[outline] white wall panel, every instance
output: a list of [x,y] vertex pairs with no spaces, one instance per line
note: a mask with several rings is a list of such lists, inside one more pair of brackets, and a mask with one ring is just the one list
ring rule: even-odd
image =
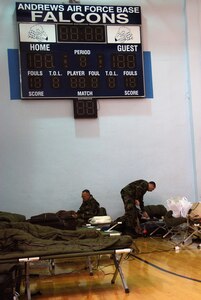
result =
[[[183,195],[194,201],[198,190],[200,195],[200,170],[201,166],[199,153],[200,145],[200,76],[200,6],[199,1],[189,0],[187,8],[188,26],[188,34],[186,30],[186,20],[185,1],[178,0],[166,1],[153,0],[147,1],[124,1],[124,5],[141,5],[143,23],[142,27],[144,50],[151,51],[154,94],[154,99],[122,100],[99,100],[99,118],[95,120],[73,120],[73,106],[71,101],[58,100],[32,101],[10,100],[7,54],[7,48],[18,48],[14,7],[15,2],[10,0],[1,0],[0,7],[1,40],[0,49],[1,58],[0,63],[1,72],[0,89],[0,170],[1,174],[0,187],[1,210],[20,212],[28,216],[49,211],[54,212],[60,209],[78,209],[81,202],[80,194],[82,189],[89,188],[94,196],[101,204],[105,206],[113,218],[123,214],[123,205],[120,196],[120,191],[122,187],[131,181],[141,178],[157,181],[157,189],[152,193],[148,193],[145,197],[146,203],[165,204],[167,199],[172,196]],[[121,5],[122,1],[81,1],[81,4]],[[43,1],[56,3],[60,1]]]

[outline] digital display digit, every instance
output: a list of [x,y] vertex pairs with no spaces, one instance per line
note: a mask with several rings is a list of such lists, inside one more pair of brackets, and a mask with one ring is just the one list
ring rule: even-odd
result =
[[31,70],[34,69],[51,69],[55,67],[54,59],[54,55],[50,53],[46,53],[32,52],[28,52],[27,55],[27,68]]
[[105,98],[135,98],[144,97],[145,95],[142,53],[141,30],[141,10],[139,6],[86,5],[74,4],[44,4],[16,2],[16,14],[19,32],[19,44],[21,96],[22,99],[52,99]]
[[105,27],[100,25],[72,25],[58,25],[57,30],[58,38],[58,42],[77,42],[81,43],[84,42],[91,43],[89,42],[101,43],[105,42]]
[[95,89],[99,88],[99,83],[100,79],[98,77],[94,76],[71,76],[69,79],[70,83],[69,81],[68,87],[69,86],[73,89]]
[[43,78],[38,76],[29,76],[28,79],[28,86],[30,90],[36,90],[41,89],[39,90],[43,89]]
[[74,110],[74,117],[75,119],[92,118],[97,118],[97,103],[96,99],[75,99],[73,100]]
[[135,54],[118,54],[114,53],[116,54],[112,54],[111,61],[112,59],[111,66],[112,68],[117,69],[132,69],[132,70],[136,67],[135,58]]

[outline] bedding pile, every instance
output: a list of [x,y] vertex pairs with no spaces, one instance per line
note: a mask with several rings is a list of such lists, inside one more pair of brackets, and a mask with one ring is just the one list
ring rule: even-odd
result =
[[77,230],[63,230],[50,227],[32,224],[25,222],[0,222],[0,259],[7,257],[22,257],[25,255],[29,257],[34,256],[57,254],[65,253],[66,254],[71,253],[90,252],[108,249],[117,249],[130,247],[132,244],[132,240],[130,236],[111,236],[105,235],[101,232],[93,229],[86,229],[82,228]]

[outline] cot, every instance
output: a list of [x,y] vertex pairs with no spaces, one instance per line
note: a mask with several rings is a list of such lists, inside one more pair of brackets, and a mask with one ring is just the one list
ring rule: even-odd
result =
[[[129,291],[120,263],[124,255],[132,251],[132,244],[133,242],[130,236],[110,236],[94,229],[90,229],[82,228],[78,230],[63,230],[50,227],[31,224],[27,222],[0,222],[0,264],[7,264],[11,263],[17,265],[23,265],[25,277],[26,291],[27,300],[31,300],[30,281],[30,263],[36,262],[42,260],[51,260],[59,258],[71,259],[72,258],[84,257],[88,258],[92,256],[107,254],[111,256],[115,269],[111,283],[115,283],[116,278],[119,273],[124,289],[127,294]],[[13,299],[17,299],[16,293],[15,295]]]

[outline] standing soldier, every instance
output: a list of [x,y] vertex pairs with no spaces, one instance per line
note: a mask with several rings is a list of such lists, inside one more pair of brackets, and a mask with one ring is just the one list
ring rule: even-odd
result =
[[142,217],[147,218],[148,216],[146,212],[144,210],[144,203],[143,198],[144,194],[148,191],[150,192],[154,190],[156,187],[156,185],[154,181],[147,182],[147,181],[141,179],[130,183],[124,187],[121,191],[121,196],[124,202],[125,214],[123,217],[125,229],[126,229],[126,233],[133,235],[140,234],[141,230],[139,220],[139,211]]

